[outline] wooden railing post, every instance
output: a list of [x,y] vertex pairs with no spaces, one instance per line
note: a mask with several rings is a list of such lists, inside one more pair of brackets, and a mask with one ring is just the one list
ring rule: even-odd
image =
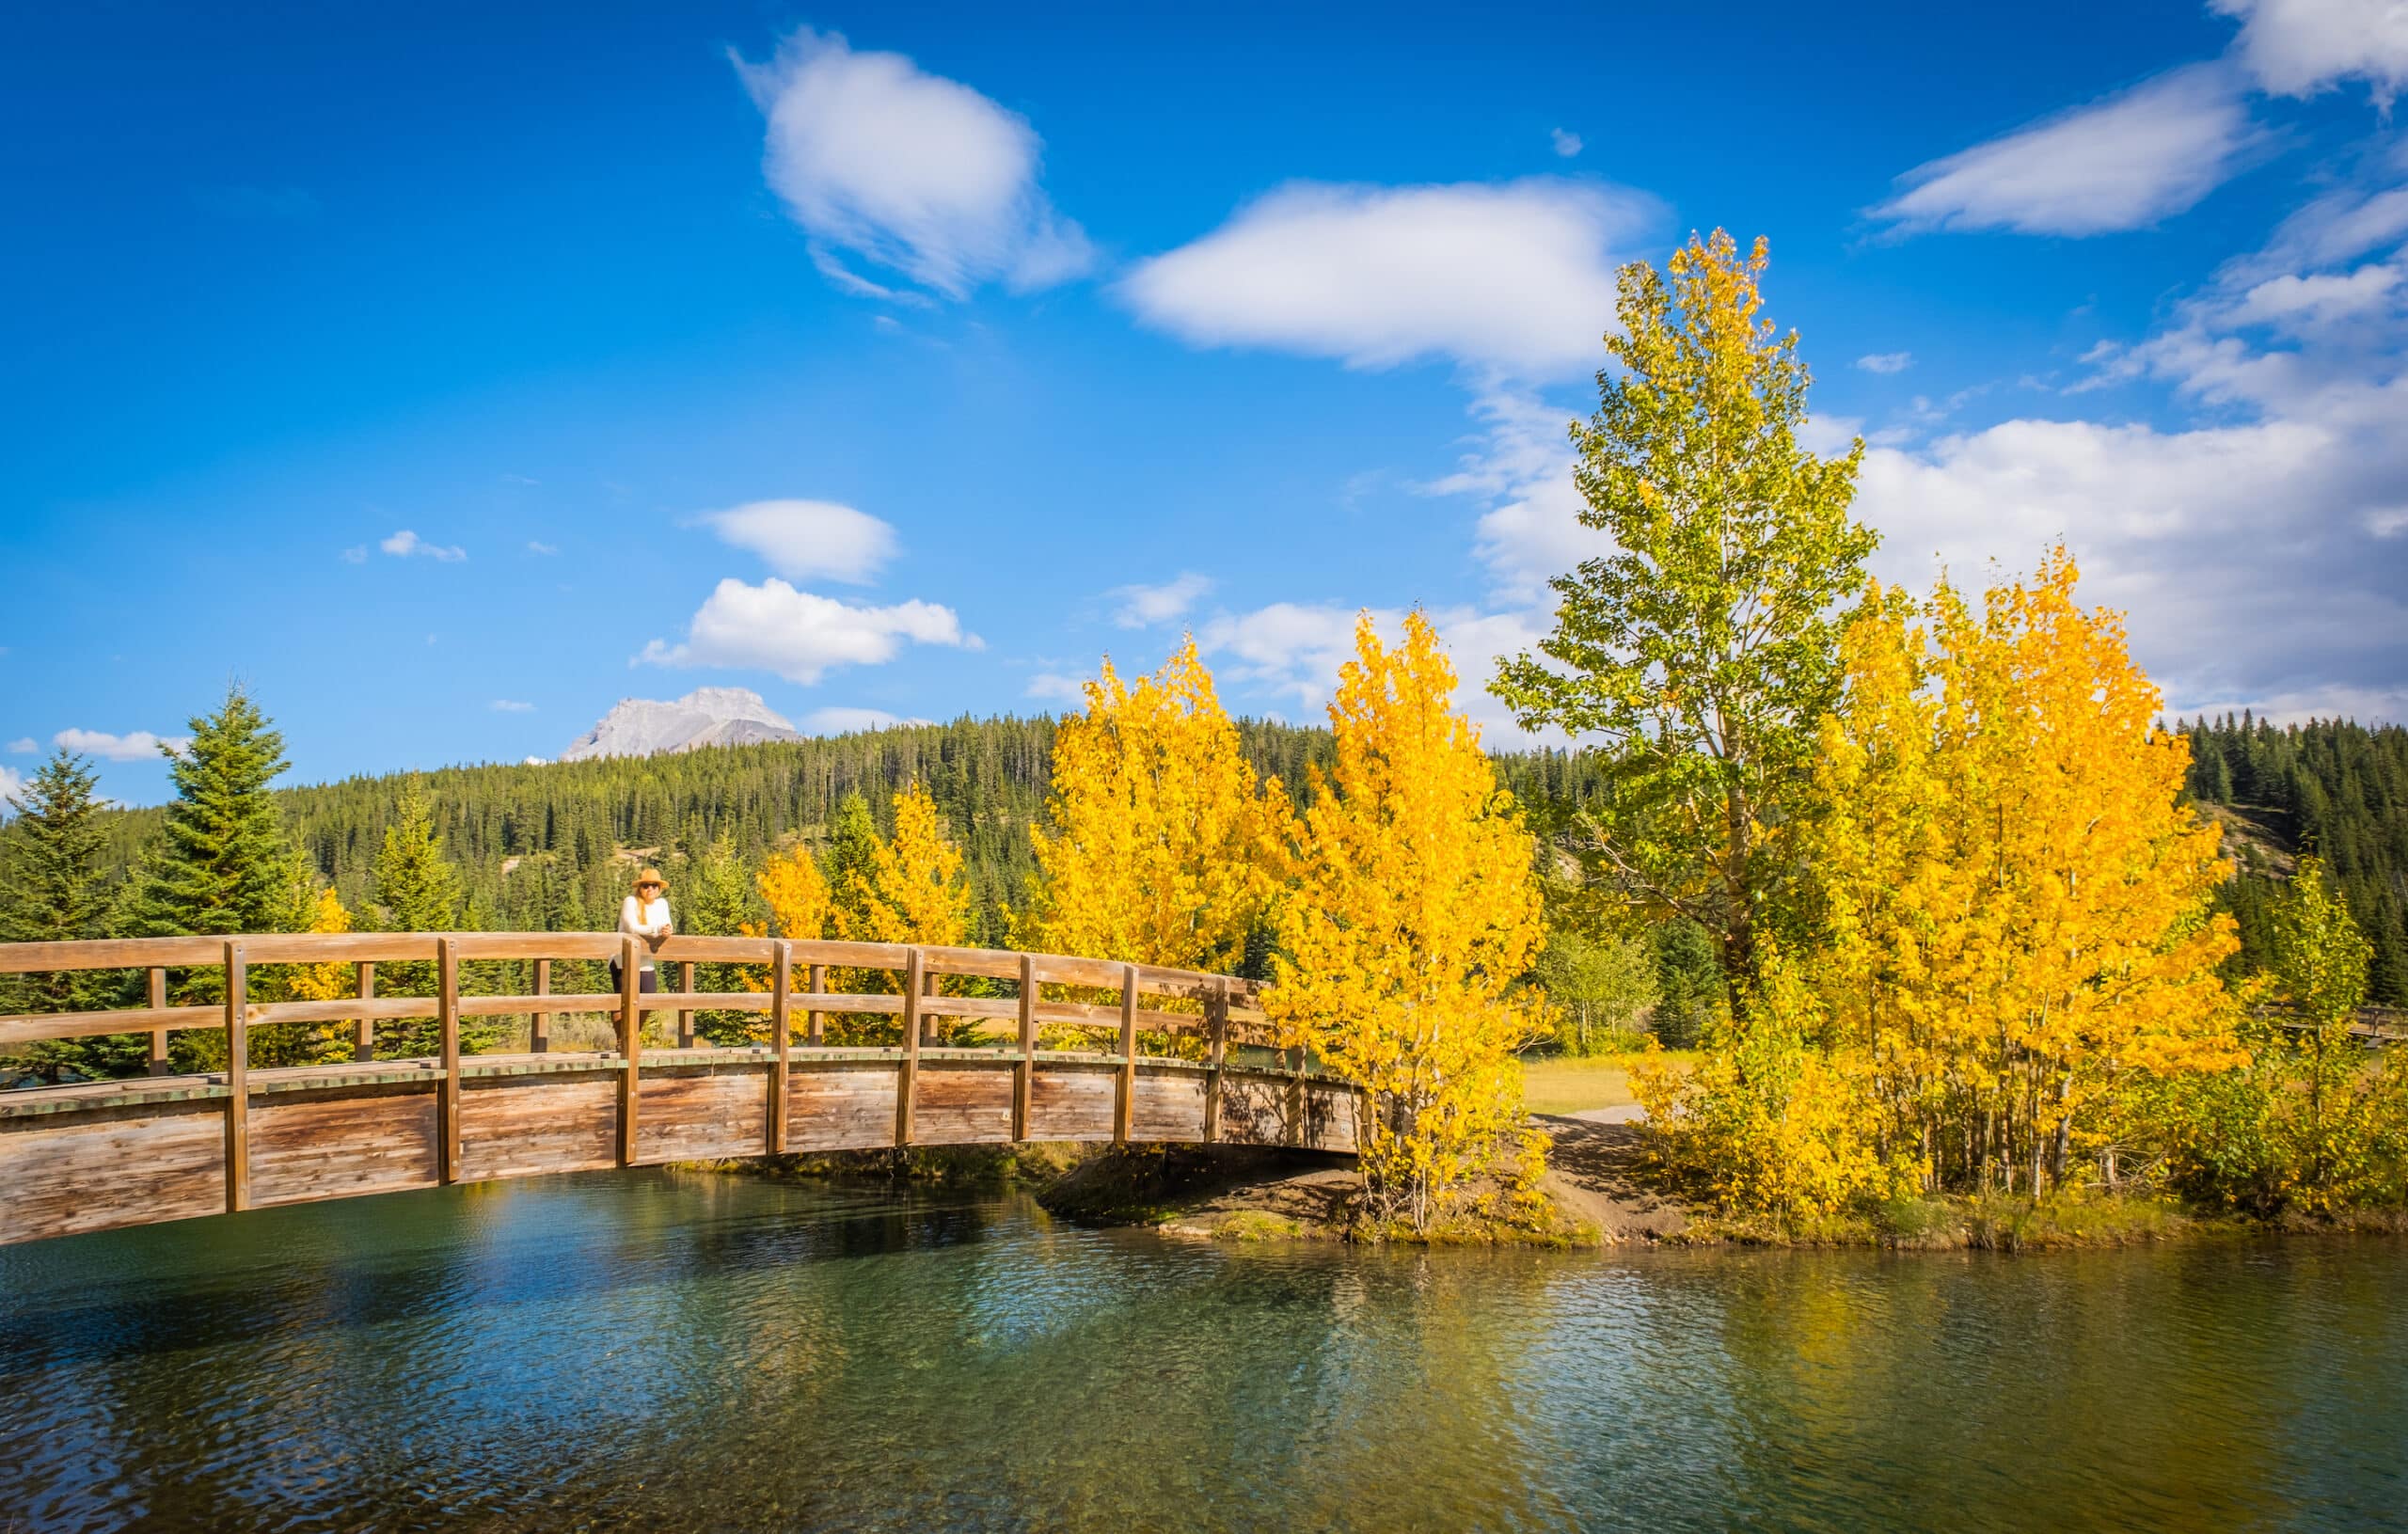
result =
[[[167,1029],[161,1027],[152,1030],[150,1035],[148,1073],[152,1076],[167,1075],[169,1068]],[[161,967],[152,967],[148,972],[148,1000],[150,1007],[155,1011],[164,1010],[166,1004],[166,971]]]
[[1206,1027],[1208,1038],[1208,1067],[1205,1088],[1203,1125],[1203,1141],[1207,1144],[1216,1143],[1218,1138],[1227,1036],[1229,1012],[1228,977],[1220,976],[1213,980],[1206,1000]]
[[[531,1015],[530,1049],[531,1052],[542,1053],[548,1052],[550,1012],[539,1010]],[[532,994],[539,998],[547,996],[549,992],[551,961],[547,957],[534,960]]]
[[[355,1021],[353,1058],[355,1063],[372,1062],[374,1056],[373,1019],[363,1015]],[[357,998],[366,1001],[374,998],[376,987],[375,963],[362,960],[356,965],[356,989]]]
[[791,942],[781,939],[773,944],[770,1023],[774,1047],[770,1076],[768,1146],[771,1154],[783,1154],[786,1147],[787,1104],[789,1071],[791,986]]
[[895,1144],[899,1147],[911,1145],[913,1129],[913,1098],[920,1044],[921,1020],[921,996],[924,974],[924,956],[919,945],[909,947],[901,984],[903,1052],[898,1067]]
[[437,938],[437,1010],[441,1071],[438,1086],[438,1130],[440,1137],[441,1179],[445,1184],[458,1182],[461,1163],[461,1099],[462,1085],[458,961],[453,939],[447,936]]
[[224,1141],[227,1210],[233,1213],[249,1208],[249,1181],[247,1161],[247,1059],[246,979],[242,944],[230,941],[224,946],[225,1026],[229,1052],[227,1076],[228,1096]]
[[1137,965],[1128,964],[1123,966],[1119,1039],[1121,1062],[1117,1077],[1113,1141],[1117,1145],[1126,1145],[1131,1138],[1135,1083],[1136,1037],[1136,1007],[1139,981]]
[[[816,1048],[823,1045],[823,1014],[815,1009],[807,1013],[805,1041],[808,1046]],[[823,964],[815,963],[808,966],[808,992],[813,995],[826,994],[827,967]]]
[[621,968],[620,1047],[623,1058],[620,1075],[618,1159],[620,1166],[633,1165],[637,1148],[641,1045],[640,978],[635,939],[630,936],[622,939]]
[[1019,958],[1018,1028],[1020,1058],[1015,1067],[1012,1136],[1016,1142],[1027,1139],[1033,1091],[1034,1057],[1037,1038],[1035,958],[1023,952]]
[[[677,1048],[689,1049],[694,1045],[693,1011],[681,1008],[676,1014],[677,1029]],[[696,967],[693,961],[683,961],[679,967],[679,990],[684,993],[693,993]]]

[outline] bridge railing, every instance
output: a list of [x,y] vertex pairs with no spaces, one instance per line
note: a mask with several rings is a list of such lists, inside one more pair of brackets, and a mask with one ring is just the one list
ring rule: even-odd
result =
[[[444,1058],[459,1054],[462,1018],[527,1017],[529,1052],[550,1052],[550,1019],[564,1013],[610,1013],[615,1020],[617,1052],[632,1056],[643,1048],[642,1018],[675,1014],[678,1048],[695,1048],[693,1016],[701,1010],[761,1015],[771,1049],[825,1047],[824,1021],[832,1016],[895,1016],[907,1054],[935,1041],[934,1019],[976,1019],[1017,1027],[1019,1050],[1035,1052],[1041,1023],[1117,1030],[1118,1049],[1061,1052],[1134,1056],[1140,1032],[1182,1036],[1212,1054],[1269,1036],[1256,982],[1231,976],[1065,956],[964,947],[762,938],[677,936],[651,945],[613,933],[458,933],[262,934],[0,944],[0,974],[94,972],[141,973],[147,979],[147,1006],[0,1015],[0,1052],[37,1040],[147,1033],[151,1074],[169,1073],[168,1034],[186,1029],[226,1033],[230,1068],[244,1068],[248,1050],[232,1047],[256,1028],[348,1021],[355,1061],[376,1059],[377,1023],[435,1018]],[[328,999],[250,1001],[248,978],[261,966],[352,966],[354,995]],[[463,990],[461,965],[515,960],[532,988],[504,995]],[[618,964],[618,990],[557,992],[550,984],[556,961]],[[695,970],[702,964],[745,966],[759,989],[696,991]],[[378,992],[378,966],[401,964],[434,978],[431,992]],[[945,994],[941,980],[953,977],[1008,983],[1010,994]],[[885,974],[885,989],[832,990],[832,975]],[[678,988],[642,992],[642,965],[650,962],[660,985],[673,973]],[[170,990],[214,990],[216,1001],[170,1005]],[[215,970],[214,985],[192,988],[190,974]],[[1065,992],[1113,1001],[1060,999]]]

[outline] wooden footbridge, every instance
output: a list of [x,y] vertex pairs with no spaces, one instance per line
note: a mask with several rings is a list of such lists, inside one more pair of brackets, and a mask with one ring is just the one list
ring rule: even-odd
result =
[[[1302,1054],[1266,1049],[1256,986],[1233,977],[1064,957],[967,948],[754,939],[672,937],[651,955],[677,991],[641,994],[635,940],[575,933],[256,935],[0,945],[0,973],[118,972],[120,985],[147,979],[147,1007],[0,1017],[0,1051],[47,1038],[148,1034],[150,1075],[0,1092],[0,1243],[262,1207],[566,1171],[848,1148],[1040,1141],[1186,1142],[1354,1150],[1357,1097],[1348,1086],[1308,1071]],[[350,1025],[349,1061],[274,1068],[252,1066],[254,1030],[302,1023]],[[295,965],[347,967],[355,995],[331,1001],[274,999]],[[378,1058],[376,1026],[432,1018],[438,1052],[424,1058]],[[167,1036],[178,1029],[221,1034],[218,1070],[173,1074]],[[611,1015],[610,1049],[553,1050],[551,1020],[576,1013]],[[553,992],[552,965],[620,962],[618,991]],[[891,1044],[830,1045],[828,1019],[894,1018]],[[463,1019],[511,1018],[512,1052],[464,1052]],[[696,1044],[694,1013],[742,1013],[752,1038],[733,1045]],[[697,992],[695,965],[735,966],[762,989]],[[379,994],[378,964],[432,976],[431,995]],[[973,1047],[939,1046],[941,1018],[977,1020]],[[1073,1049],[1040,1049],[1040,1024],[1080,1024]]]

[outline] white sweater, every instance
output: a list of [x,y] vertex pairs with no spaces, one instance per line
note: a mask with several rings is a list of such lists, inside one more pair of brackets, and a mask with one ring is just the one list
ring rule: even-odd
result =
[[647,902],[640,902],[632,893],[624,898],[617,931],[639,940],[639,969],[650,972],[657,967],[648,943],[654,929],[670,925],[672,922],[670,907],[665,895],[657,896]]

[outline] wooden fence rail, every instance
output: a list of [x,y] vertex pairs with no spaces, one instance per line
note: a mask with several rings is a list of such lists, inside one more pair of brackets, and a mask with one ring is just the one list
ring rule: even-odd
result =
[[[1353,1150],[1355,1093],[1311,1071],[1301,1052],[1273,1052],[1256,984],[1234,977],[1060,956],[965,948],[745,938],[673,937],[648,948],[623,935],[573,933],[288,934],[0,945],[0,973],[118,971],[142,975],[143,1007],[0,1016],[0,1052],[37,1040],[141,1033],[150,1036],[150,1077],[0,1091],[0,1242],[275,1204],[571,1169],[805,1150],[1048,1139],[1261,1144]],[[258,1028],[349,1023],[349,1062],[272,1068],[251,1063]],[[356,995],[330,1000],[275,998],[281,966],[348,965]],[[526,1048],[483,1054],[464,1048],[463,1019],[527,1017]],[[188,1029],[223,1034],[224,1067],[174,1075],[168,1036]],[[610,1049],[556,1050],[549,1024],[562,1013],[610,1014]],[[377,1058],[378,1025],[433,1019],[436,1052],[424,1057]],[[895,1044],[830,1046],[828,1019],[895,1017]],[[555,991],[553,964],[616,961],[616,991]],[[526,964],[531,989],[497,995],[463,986],[463,965]],[[742,1043],[696,1045],[696,1012],[756,1018]],[[695,965],[738,965],[752,989],[697,990]],[[393,965],[423,966],[431,994],[394,994]],[[1046,1022],[1093,1030],[1069,1050],[1039,1048]],[[945,1043],[940,1019],[975,1021],[975,1044]],[[677,989],[642,992],[646,957]],[[664,1014],[675,1021],[648,1042],[643,1020]],[[844,973],[875,988],[831,990]]]

